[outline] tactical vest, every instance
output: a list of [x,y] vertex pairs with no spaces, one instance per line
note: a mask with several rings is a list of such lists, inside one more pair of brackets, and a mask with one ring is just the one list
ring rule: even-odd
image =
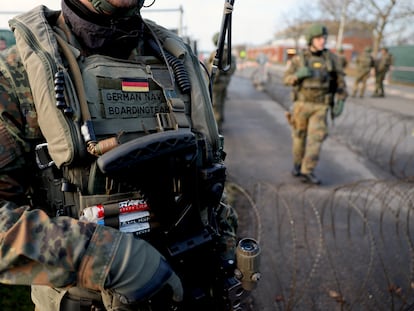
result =
[[372,66],[373,68],[374,63],[373,59],[369,53],[365,53],[365,52],[359,56],[357,60],[357,69],[358,73],[362,74],[366,74],[370,72],[371,68]]
[[[126,183],[120,175],[126,176],[129,170],[137,174],[138,161],[142,172],[152,165],[157,168],[152,174],[165,175],[175,180],[180,173],[172,172],[195,163],[201,168],[201,175],[217,174],[221,184],[224,179],[222,140],[219,136],[211,105],[206,78],[201,71],[198,60],[191,51],[177,36],[149,21],[145,23],[155,38],[155,42],[163,42],[163,46],[158,46],[159,57],[147,56],[138,57],[133,61],[125,61],[99,55],[82,58],[74,47],[68,45],[50,25],[60,14],[39,5],[36,9],[12,19],[10,23],[16,38],[16,45],[27,74],[38,118],[38,122],[46,143],[37,146],[37,157],[42,169],[54,168],[44,177],[54,188],[47,191],[49,205],[60,213],[76,217],[86,206],[141,196],[142,181],[138,183],[128,178]],[[159,183],[159,188],[165,180],[152,180],[152,185]],[[151,153],[155,153],[160,164],[154,163]],[[168,157],[171,153],[174,164]],[[143,175],[135,178],[150,178]],[[188,159],[191,163],[183,164]],[[188,80],[192,84],[190,90]]]
[[330,104],[333,97],[332,83],[335,81],[335,62],[328,51],[323,51],[321,56],[316,56],[309,52],[299,54],[301,66],[305,66],[309,68],[313,76],[305,78],[298,86],[298,99],[302,101],[323,103]]

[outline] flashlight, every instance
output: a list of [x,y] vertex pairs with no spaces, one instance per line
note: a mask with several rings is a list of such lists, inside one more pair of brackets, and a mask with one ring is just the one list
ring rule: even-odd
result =
[[259,271],[261,249],[257,241],[251,238],[244,238],[239,241],[236,252],[237,266],[235,273],[236,278],[240,280],[243,288],[248,291],[252,291],[256,286],[259,279],[261,275]]

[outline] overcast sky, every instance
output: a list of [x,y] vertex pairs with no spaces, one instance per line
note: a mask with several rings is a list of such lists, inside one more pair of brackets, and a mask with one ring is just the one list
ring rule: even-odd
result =
[[[182,25],[183,29],[183,33],[198,41],[199,50],[204,51],[209,51],[214,49],[212,38],[213,34],[219,30],[221,24],[224,4],[224,0],[181,0],[177,1],[165,0],[156,0],[154,5],[151,8],[143,9],[141,14],[146,18],[151,19],[168,28],[174,28],[178,29]],[[289,11],[299,0],[235,0],[233,15],[233,30],[232,32],[233,44],[261,44],[270,40],[275,32],[282,29],[285,22],[281,16]],[[43,4],[52,9],[60,9],[61,0],[16,0],[8,1],[2,0],[0,12],[21,12],[26,11],[38,5]],[[7,22],[13,15],[1,13],[0,18],[0,28],[8,28]],[[183,11],[182,17],[180,13],[180,6]],[[146,3],[151,3],[152,0],[146,0]],[[166,12],[160,11],[166,9],[171,10]]]

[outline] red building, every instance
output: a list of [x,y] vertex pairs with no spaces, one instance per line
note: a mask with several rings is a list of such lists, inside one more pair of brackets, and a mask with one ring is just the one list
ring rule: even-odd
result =
[[[271,62],[280,63],[286,62],[292,54],[292,50],[296,52],[300,49],[306,48],[306,42],[303,36],[295,39],[291,37],[294,32],[288,29],[276,35],[272,43],[260,46],[250,47],[246,47],[247,59],[255,60],[260,54],[265,54]],[[344,53],[348,61],[351,61],[368,46],[372,48],[373,42],[373,38],[366,26],[359,23],[355,23],[347,26],[343,36],[342,47],[344,49]],[[336,53],[336,40],[338,31],[338,27],[337,23],[327,22],[328,32],[327,48]],[[303,29],[306,29],[306,25],[304,25]]]

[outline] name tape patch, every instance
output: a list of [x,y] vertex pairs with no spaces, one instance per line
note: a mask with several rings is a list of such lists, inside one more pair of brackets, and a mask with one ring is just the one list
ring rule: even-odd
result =
[[115,90],[102,90],[102,95],[104,107],[105,115],[106,118],[144,118],[153,117],[157,113],[170,113],[168,106],[165,101],[162,91],[156,90],[145,93],[137,92],[124,92],[120,90]]

